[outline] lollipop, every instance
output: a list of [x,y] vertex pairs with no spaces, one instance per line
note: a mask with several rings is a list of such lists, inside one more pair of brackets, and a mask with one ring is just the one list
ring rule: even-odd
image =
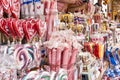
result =
[[22,47],[18,47],[16,50],[15,48],[14,57],[16,61],[17,66],[19,70],[26,68],[28,66],[31,59],[31,57],[28,52],[27,50]]
[[20,5],[19,0],[11,0],[12,4],[10,6],[12,7],[10,9],[13,17],[15,18],[19,18],[20,12]]
[[63,70],[65,69],[60,69],[60,71],[59,71],[55,80],[68,80],[67,71]]
[[10,32],[8,27],[7,24],[6,20],[4,19],[0,19],[0,28],[1,32],[3,32],[7,38],[8,37],[10,36]]
[[46,26],[45,23],[40,20],[37,20],[35,25],[34,25],[36,29],[37,33],[39,36],[39,37],[43,37],[44,34],[46,30]]
[[10,7],[10,0],[1,0],[2,5],[5,12],[11,14]]
[[34,63],[38,64],[36,65],[39,66],[41,60],[39,59],[41,59],[41,55],[38,53],[38,49],[35,45],[31,45],[30,47],[30,45],[26,45],[25,47],[27,51],[28,49],[28,51],[31,56],[34,62],[35,61]]
[[14,30],[12,23],[14,20],[10,18],[7,22],[8,23],[8,27],[13,38],[15,39],[16,35],[17,36]]
[[27,39],[27,41],[31,41],[36,34],[36,29],[35,31],[34,23],[33,25],[30,21],[26,21],[28,22],[23,23],[23,27],[25,35],[25,36]]
[[38,75],[35,79],[36,80],[50,80],[50,73],[45,71],[44,71]]
[[14,20],[12,23],[14,31],[19,39],[22,39],[24,35],[22,24],[23,21],[18,20]]
[[39,73],[36,71],[32,71],[28,73],[22,80],[35,80],[36,77]]

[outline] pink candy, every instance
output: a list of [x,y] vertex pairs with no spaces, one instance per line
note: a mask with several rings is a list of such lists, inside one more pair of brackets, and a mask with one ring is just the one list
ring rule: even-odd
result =
[[30,19],[26,20],[22,20],[11,18],[5,19],[1,18],[0,21],[0,31],[6,35],[6,37],[11,37],[11,35],[13,39],[19,38],[21,41],[23,37],[25,34],[25,37],[28,42],[32,40],[34,36],[36,36],[38,33],[39,37],[43,37],[44,34],[46,30],[45,23],[43,21],[39,20]]
[[[1,4],[4,12],[5,11],[8,15],[10,17],[19,18],[20,17],[19,13],[20,15],[20,5],[19,0],[1,0]],[[2,10],[1,13],[3,14]]]

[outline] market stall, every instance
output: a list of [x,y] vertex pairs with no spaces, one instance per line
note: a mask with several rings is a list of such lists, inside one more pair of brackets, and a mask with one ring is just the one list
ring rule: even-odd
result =
[[[1,43],[0,50],[0,80],[120,80],[120,52],[119,47],[120,35],[119,22],[112,20],[110,15],[104,15],[107,14],[105,9],[111,4],[109,0],[97,0],[99,1],[93,0],[55,0],[1,0],[0,3],[0,45]],[[109,8],[108,13],[110,12],[111,8]],[[105,8],[103,12],[103,4]],[[107,16],[110,18],[105,17]]]

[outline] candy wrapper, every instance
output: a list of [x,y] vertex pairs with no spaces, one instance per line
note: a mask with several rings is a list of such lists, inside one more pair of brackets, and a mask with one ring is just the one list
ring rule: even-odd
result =
[[22,3],[22,7],[24,8],[21,8],[25,10],[24,11],[22,10],[24,13],[24,18],[29,18],[29,10],[27,0],[26,0]]
[[38,18],[42,18],[40,19],[44,20],[43,13],[44,15],[44,5],[41,0],[34,0],[35,12],[35,17]]
[[29,18],[34,18],[35,16],[34,4],[34,0],[28,0],[28,8],[29,14]]

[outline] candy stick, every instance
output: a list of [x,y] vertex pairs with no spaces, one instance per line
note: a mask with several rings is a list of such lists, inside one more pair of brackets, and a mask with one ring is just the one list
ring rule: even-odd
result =
[[52,65],[51,63],[51,69],[54,71],[56,71],[56,58],[57,52],[56,54],[57,51],[54,47],[52,50],[52,57],[51,55],[52,63],[51,61]]
[[61,48],[57,48],[57,55],[56,60],[57,58],[56,63],[57,67],[56,65],[56,71],[58,71],[60,69],[61,65],[61,59],[62,49]]
[[63,52],[63,54],[62,59],[63,57],[62,62],[62,68],[67,69],[68,68],[68,64],[70,56],[70,49],[69,48],[65,48]]
[[69,66],[69,67],[74,66],[76,60],[76,56],[78,52],[78,49],[74,48],[72,50],[72,56],[70,57]]
[[[48,52],[49,64],[52,65],[52,49],[47,48]],[[50,67],[52,68],[51,65]]]

